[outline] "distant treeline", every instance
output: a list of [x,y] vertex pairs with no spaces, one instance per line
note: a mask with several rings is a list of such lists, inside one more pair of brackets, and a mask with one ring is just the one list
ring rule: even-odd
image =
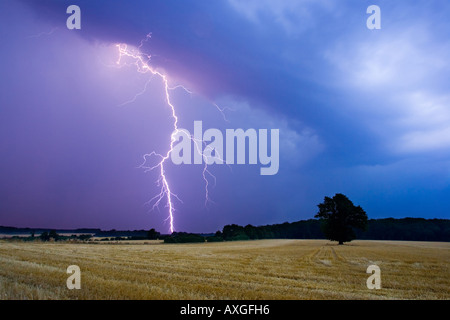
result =
[[356,230],[356,235],[358,239],[377,240],[400,240],[423,241],[437,241],[450,242],[450,220],[446,219],[434,219],[412,218],[406,218],[400,219],[388,218],[386,219],[372,219],[368,221],[368,227],[366,232]]
[[8,239],[16,241],[30,242],[31,241],[41,241],[45,242],[50,241],[56,242],[57,241],[84,241],[88,240],[92,238],[92,234],[78,234],[64,235],[58,234],[54,229],[49,232],[45,231],[40,234],[37,238],[33,232],[29,236],[25,236],[11,235]]
[[[422,241],[442,241],[446,242],[450,241],[450,220],[444,219],[405,218],[401,219],[386,218],[388,219],[372,219],[368,221],[368,227],[365,232],[356,230],[357,239],[376,240],[399,240]],[[234,224],[225,226],[222,231],[217,231],[215,235],[203,238],[209,242],[241,240],[268,239],[325,239],[320,227],[321,222],[319,220],[312,219],[295,222],[262,226],[257,227],[250,225],[244,227]],[[201,236],[187,233],[175,233],[163,240],[167,243],[201,242]]]
[[8,227],[0,226],[0,237],[2,236],[12,240],[33,241],[39,240],[44,241],[55,241],[78,240],[84,241],[86,240],[90,240],[95,237],[99,241],[139,240],[155,240],[161,238],[161,240],[166,237],[153,229],[148,230],[118,231],[114,229],[106,231],[99,229],[75,229],[71,230],[67,229],[45,229],[23,228]]
[[13,236],[16,235],[27,235],[25,234],[34,235],[39,235],[53,231],[60,235],[65,234],[82,235],[89,234],[95,237],[127,238],[140,240],[141,239],[147,239],[149,231],[143,230],[128,230],[122,231],[113,229],[111,230],[104,230],[91,228],[75,229],[54,229],[32,228],[21,228],[0,226],[0,234],[9,235]]
[[[54,229],[36,228],[21,228],[5,226],[0,226],[0,234],[16,235],[17,234],[42,234],[42,233],[50,231]],[[102,229],[90,228],[82,228],[78,229],[61,229],[53,230],[56,232],[62,234],[60,233],[73,234],[96,234],[103,231],[100,230]]]
[[[181,232],[177,232],[170,235],[163,235],[153,229],[149,230],[120,231],[114,230],[104,231],[97,229],[58,230],[23,228],[5,227],[0,226],[0,234],[18,235],[31,234],[26,240],[40,239],[44,241],[48,238],[56,240],[76,239],[86,240],[92,237],[112,237],[107,240],[123,240],[160,239],[167,243],[202,242],[208,242],[263,239],[325,239],[320,227],[321,222],[316,219],[309,219],[295,222],[262,226],[241,226],[234,224],[225,226],[222,231],[218,231],[214,234],[197,234]],[[450,220],[443,219],[405,218],[399,219],[388,218],[384,219],[369,219],[367,231],[355,230],[357,239],[376,240],[399,240],[422,241],[437,241],[450,242]],[[60,235],[65,233],[73,235],[69,236]]]
[[205,237],[201,235],[197,234],[182,232],[175,232],[171,235],[164,238],[164,243],[188,243],[205,242]]

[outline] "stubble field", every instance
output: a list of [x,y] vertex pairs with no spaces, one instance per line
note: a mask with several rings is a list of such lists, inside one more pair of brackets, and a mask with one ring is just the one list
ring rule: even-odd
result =
[[[33,243],[0,241],[0,299],[276,299],[450,299],[450,243],[377,241],[355,241],[343,246],[324,240],[260,240],[255,241],[191,244],[132,243],[121,244],[55,243]],[[66,281],[69,275],[65,271],[69,265],[78,265],[81,270],[81,290],[67,290]],[[381,270],[381,290],[368,290],[366,280],[370,275],[366,273],[367,266],[377,264]]]

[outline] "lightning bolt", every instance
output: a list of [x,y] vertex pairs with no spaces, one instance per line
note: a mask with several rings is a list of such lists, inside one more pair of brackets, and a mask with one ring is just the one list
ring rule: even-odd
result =
[[[171,111],[173,130],[170,139],[169,150],[164,154],[152,152],[143,156],[144,161],[139,167],[144,169],[145,172],[159,169],[159,177],[156,184],[160,187],[160,192],[147,202],[150,204],[153,203],[152,210],[159,207],[162,201],[166,200],[166,205],[168,212],[169,229],[172,234],[175,230],[174,223],[174,216],[175,208],[173,204],[173,199],[181,200],[177,195],[173,193],[166,175],[165,166],[173,149],[178,133],[187,134],[186,132],[178,128],[178,117],[176,113],[176,109],[171,100],[170,92],[179,88],[190,94],[194,93],[182,85],[170,86],[167,75],[151,67],[149,63],[152,56],[141,52],[141,47],[152,37],[150,32],[140,43],[137,49],[130,48],[127,44],[116,44],[120,56],[116,62],[118,66],[125,65],[134,65],[139,73],[149,73],[160,78],[164,85],[165,100]],[[213,202],[209,197],[209,187],[210,183],[208,177],[212,178],[216,184],[216,177],[209,171],[207,161],[210,157],[206,156],[202,150],[201,142],[190,135],[189,137],[194,143],[196,152],[202,155],[205,164],[202,171],[203,179],[205,183],[205,207],[209,202]],[[121,104],[121,106],[134,102],[137,98],[145,92],[149,83],[153,79],[149,79],[145,84],[143,90],[135,95],[132,99]],[[147,165],[147,158],[155,157],[160,158],[156,165],[151,166]],[[212,103],[222,115],[225,121],[228,121],[225,116],[224,111],[229,108],[221,108],[216,103]],[[217,159],[225,163],[220,154],[214,149],[214,154],[211,158]],[[123,63],[123,58],[127,58],[133,63]],[[213,151],[206,145],[205,150]]]

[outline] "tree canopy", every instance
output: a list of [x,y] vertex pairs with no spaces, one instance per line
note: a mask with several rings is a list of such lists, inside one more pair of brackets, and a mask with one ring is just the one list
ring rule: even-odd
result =
[[345,195],[338,193],[333,198],[327,197],[324,198],[324,202],[318,205],[319,211],[315,216],[315,217],[320,219],[322,231],[323,231],[326,238],[330,240],[337,241],[341,244],[348,242],[356,238],[355,231],[354,229],[358,229],[365,230],[367,227],[367,222],[368,220],[366,212],[359,206],[355,206]]

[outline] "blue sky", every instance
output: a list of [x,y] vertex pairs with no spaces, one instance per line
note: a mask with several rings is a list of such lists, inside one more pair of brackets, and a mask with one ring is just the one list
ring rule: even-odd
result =
[[[2,154],[0,189],[0,225],[65,228],[90,227],[125,229],[146,229],[153,227],[167,233],[167,209],[163,204],[156,211],[146,202],[158,193],[158,172],[145,172],[139,168],[143,155],[152,151],[166,152],[173,124],[164,98],[162,82],[130,67],[117,68],[117,42],[137,47],[149,32],[153,35],[141,49],[151,55],[150,65],[166,74],[171,84],[186,86],[193,94],[178,89],[170,92],[182,127],[192,131],[194,120],[202,120],[204,128],[280,129],[280,170],[276,176],[261,176],[257,165],[212,166],[211,171],[217,178],[208,191],[211,200],[205,207],[205,190],[201,165],[167,165],[166,172],[173,191],[183,202],[175,201],[175,228],[181,231],[208,232],[217,230],[230,223],[259,225],[312,218],[324,196],[343,193],[366,210],[370,218],[395,217],[449,218],[450,172],[450,61],[450,5],[445,1],[336,1],[327,0],[257,1],[218,0],[214,1],[83,1],[5,1],[0,3],[0,34],[2,38],[0,104],[0,147]],[[80,5],[82,30],[68,30],[66,8],[71,4]],[[381,8],[381,30],[366,29],[367,7],[374,3]],[[225,108],[226,122],[214,104]]]

